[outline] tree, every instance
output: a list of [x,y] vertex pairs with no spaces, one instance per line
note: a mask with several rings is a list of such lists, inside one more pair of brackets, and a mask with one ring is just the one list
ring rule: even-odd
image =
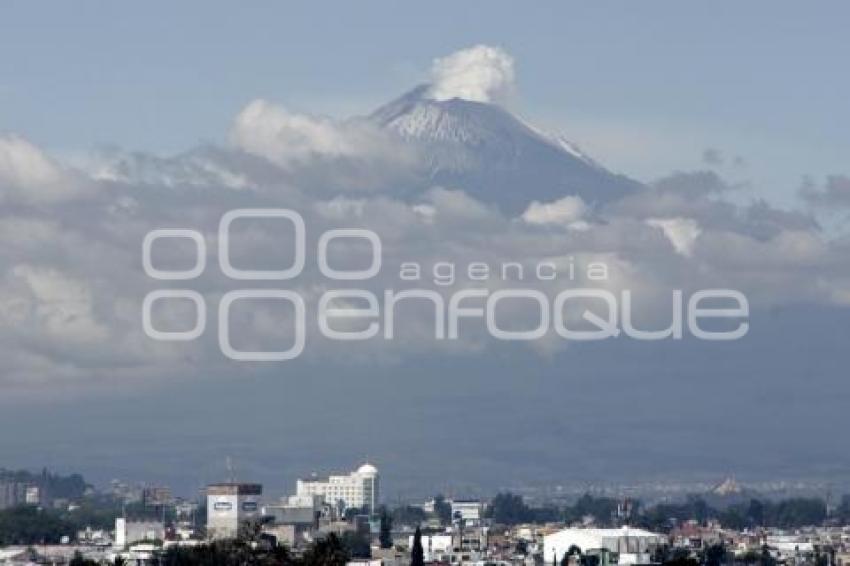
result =
[[68,562],[68,566],[97,566],[99,563],[93,560],[84,558],[80,552],[76,551],[73,556],[71,560]]
[[57,544],[62,536],[75,532],[74,525],[63,519],[51,510],[44,510],[31,506],[19,506],[0,511],[0,546],[9,545]]
[[387,512],[385,508],[381,507],[380,520],[379,545],[383,549],[387,549],[392,548],[392,519]]
[[531,517],[531,512],[520,496],[509,492],[497,494],[491,502],[490,509],[490,514],[494,522],[498,524],[509,525],[513,525],[529,521]]
[[231,540],[219,540],[208,543],[190,547],[172,546],[165,552],[159,564],[163,566],[294,566],[295,564],[307,566],[307,562],[295,562],[287,547],[266,544],[237,539]]
[[528,555],[528,545],[526,541],[522,539],[518,539],[515,545],[514,553],[520,555]]
[[424,566],[424,552],[421,537],[421,530],[418,526],[415,531],[411,553],[411,561],[410,566]]
[[759,562],[762,566],[776,566],[776,561],[770,553],[769,547],[767,545],[763,545],[761,551]]
[[579,520],[586,516],[592,516],[599,523],[606,524],[610,524],[616,512],[618,505],[618,501],[612,498],[602,497],[595,497],[586,493],[579,498],[571,509],[567,508],[564,514],[567,521]]
[[779,502],[775,507],[775,516],[772,521],[774,525],[785,528],[789,528],[816,525],[820,525],[826,518],[826,506],[823,500],[808,498],[791,498]]
[[691,556],[687,550],[680,548],[675,548],[663,563],[664,566],[699,566],[699,562]]
[[764,526],[764,506],[758,499],[751,499],[747,511],[747,518],[753,526]]
[[665,544],[661,544],[651,547],[651,557],[650,561],[654,563],[664,563],[670,548]]
[[569,566],[571,557],[576,555],[578,563],[582,563],[582,552],[580,548],[575,545],[571,545],[566,552],[563,557],[561,563],[562,566]]
[[725,546],[721,543],[716,543],[705,549],[704,558],[704,562],[706,566],[719,566],[726,561],[726,551]]
[[348,562],[350,555],[342,541],[336,534],[332,533],[325,537],[317,540],[304,554],[303,562],[307,566],[343,566]]
[[394,526],[399,525],[406,525],[413,526],[420,524],[426,520],[426,514],[422,508],[409,505],[405,505],[393,509],[391,513],[391,518]]
[[844,494],[841,499],[841,502],[837,508],[834,513],[835,518],[837,518],[841,524],[845,524],[850,523],[850,495]]
[[249,543],[259,543],[262,537],[262,524],[258,521],[247,521],[239,525],[237,533],[237,539],[242,542]]
[[452,519],[451,506],[445,499],[443,495],[439,494],[434,499],[434,511],[442,524],[445,525],[450,524]]
[[361,532],[352,531],[348,531],[343,533],[341,540],[346,551],[353,558],[366,559],[371,558],[371,548],[369,536]]

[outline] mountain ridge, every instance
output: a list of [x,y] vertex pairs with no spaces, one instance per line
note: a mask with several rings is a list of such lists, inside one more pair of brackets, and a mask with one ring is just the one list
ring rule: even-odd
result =
[[428,85],[421,85],[375,110],[365,119],[400,139],[400,143],[415,144],[422,156],[419,173],[432,185],[461,189],[480,201],[494,205],[509,215],[521,214],[532,201],[549,202],[568,196],[578,196],[591,206],[616,200],[641,189],[642,184],[627,177],[610,172],[561,136],[554,136],[526,122],[498,105],[456,98],[438,101],[428,98]]

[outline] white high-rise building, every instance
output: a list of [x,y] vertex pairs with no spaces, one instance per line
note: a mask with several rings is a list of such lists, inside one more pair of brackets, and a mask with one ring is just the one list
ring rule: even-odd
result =
[[367,463],[361,466],[355,471],[347,475],[331,475],[325,478],[312,477],[307,479],[298,479],[296,487],[296,496],[323,496],[326,503],[333,505],[341,505],[344,509],[355,508],[367,508],[371,513],[377,509],[379,498],[379,473],[376,467]]

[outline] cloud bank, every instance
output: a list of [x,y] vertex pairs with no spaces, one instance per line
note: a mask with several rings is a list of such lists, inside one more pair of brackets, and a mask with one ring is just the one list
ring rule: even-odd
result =
[[[534,201],[519,215],[504,214],[493,200],[472,197],[462,186],[437,186],[412,194],[405,183],[422,169],[417,152],[363,121],[340,121],[294,113],[259,99],[235,116],[228,147],[201,147],[167,158],[118,151],[97,156],[83,169],[70,168],[18,135],[0,137],[0,377],[5,385],[27,388],[44,384],[202,375],[234,369],[221,353],[213,330],[190,344],[151,341],[141,330],[142,297],[164,284],[145,277],[141,265],[141,241],[153,228],[188,228],[201,232],[208,244],[207,270],[192,285],[206,300],[214,321],[214,306],[233,285],[217,268],[217,227],[222,214],[230,209],[281,207],[300,211],[308,228],[308,249],[314,250],[319,233],[338,228],[366,228],[380,235],[384,252],[383,270],[365,286],[376,293],[406,287],[398,272],[405,261],[421,264],[423,276],[413,284],[444,295],[473,285],[495,290],[517,283],[494,278],[482,283],[470,281],[465,267],[484,262],[497,272],[505,261],[521,264],[529,274],[541,261],[556,266],[557,281],[526,280],[521,283],[552,295],[566,287],[587,285],[587,280],[569,278],[595,261],[609,265],[610,277],[599,285],[616,293],[627,288],[640,300],[635,315],[646,326],[662,324],[669,315],[670,291],[722,287],[742,290],[756,311],[791,304],[814,304],[829,308],[850,305],[850,245],[822,229],[808,210],[782,210],[763,202],[726,197],[736,191],[715,172],[677,172],[624,198],[593,208],[570,194],[548,202]],[[410,306],[398,315],[396,341],[375,340],[344,348],[322,340],[314,323],[309,330],[305,362],[321,364],[338,355],[351,364],[395,364],[419,355],[475,357],[505,346],[473,327],[457,342],[434,341],[433,313],[426,304]],[[478,46],[436,61],[432,96],[497,101],[513,87],[513,61],[498,48]],[[262,268],[285,261],[291,235],[272,224],[242,230],[235,248],[240,265]],[[288,313],[258,309],[234,314],[234,334],[244,348],[291,340],[286,324]],[[306,297],[312,309],[328,283],[311,261],[300,278],[286,285]],[[813,203],[844,202],[845,182],[837,176],[806,197]],[[157,261],[179,265],[191,262],[191,250],[167,245],[155,251]],[[573,347],[561,340],[544,340],[526,347],[544,357]],[[184,322],[177,305],[157,313],[157,323],[178,328]],[[359,266],[369,258],[354,246],[336,259],[345,267]],[[516,313],[516,322],[534,324],[528,313]],[[451,264],[452,283],[443,286],[449,267],[436,265]],[[370,191],[350,190],[358,186],[375,188]]]

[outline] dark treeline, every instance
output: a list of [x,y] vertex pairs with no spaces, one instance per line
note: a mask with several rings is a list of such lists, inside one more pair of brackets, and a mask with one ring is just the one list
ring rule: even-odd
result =
[[[343,566],[352,558],[357,557],[346,544],[344,538],[332,534],[314,542],[302,555],[296,556],[287,547],[270,544],[264,541],[241,538],[233,540],[217,541],[209,544],[192,547],[171,547],[155,560],[157,566]],[[70,562],[68,566],[100,566],[100,563],[77,554]],[[127,562],[119,558],[113,563],[117,566],[125,566]]]
[[342,537],[332,534],[314,541],[299,557],[292,553],[287,547],[271,544],[261,538],[245,537],[227,541],[217,541],[210,544],[194,547],[173,547],[166,551],[159,562],[163,566],[344,566],[351,558],[369,558],[369,541],[365,538],[365,551],[363,547],[364,540],[353,533],[347,533]]
[[[114,498],[107,496],[89,496],[76,501],[74,510],[44,508],[28,505],[24,505],[0,510],[0,546],[40,544],[58,544],[62,536],[74,537],[77,532],[86,528],[110,530],[114,528],[116,518],[123,515],[132,520],[157,520],[162,518],[162,511],[153,507],[147,507],[140,503],[123,504]],[[173,510],[168,509],[165,514],[167,520],[173,518]]]
[[597,522],[606,524],[612,520],[617,508],[617,500],[587,495],[582,496],[573,506],[561,506],[549,505],[541,507],[529,507],[520,496],[509,492],[497,494],[491,501],[487,511],[488,517],[498,524],[510,525],[522,523],[532,523],[561,522],[570,523],[578,521],[587,516],[593,516]]
[[60,517],[58,513],[49,512],[30,506],[25,507],[21,506],[0,511],[0,546],[15,545],[50,544],[59,543],[62,535],[71,535],[76,532],[72,523]]
[[[696,520],[703,523],[709,520],[717,520],[723,527],[739,530],[746,528],[769,527],[790,528],[823,524],[827,518],[827,511],[825,501],[815,498],[793,498],[774,502],[766,500],[752,499],[748,502],[734,504],[722,509],[713,508],[700,498],[693,497],[681,504],[661,504],[647,509],[638,516],[638,523],[653,528],[663,528],[673,522],[687,520]],[[842,523],[850,520],[850,501],[845,497],[845,505],[837,510],[833,518]]]
[[[815,498],[794,498],[777,501],[755,499],[721,508],[712,507],[703,499],[697,496],[688,497],[685,502],[659,504],[646,507],[635,501],[627,518],[617,516],[618,499],[603,497],[595,497],[587,494],[578,499],[573,505],[529,507],[519,495],[506,492],[495,495],[488,508],[488,515],[496,523],[507,525],[551,522],[576,523],[590,516],[598,525],[612,525],[621,523],[626,518],[630,524],[654,530],[666,531],[682,521],[695,520],[701,523],[711,520],[717,521],[726,528],[735,529],[762,527],[772,527],[789,528],[823,524],[828,519],[826,505],[823,500]],[[840,504],[828,518],[842,524],[850,524],[850,496],[844,496]]]
[[49,494],[51,498],[62,498],[73,500],[81,498],[91,487],[80,474],[72,474],[67,476],[51,473],[45,468],[39,473],[35,473],[25,470],[10,470],[0,467],[0,482],[14,482],[38,486]]

